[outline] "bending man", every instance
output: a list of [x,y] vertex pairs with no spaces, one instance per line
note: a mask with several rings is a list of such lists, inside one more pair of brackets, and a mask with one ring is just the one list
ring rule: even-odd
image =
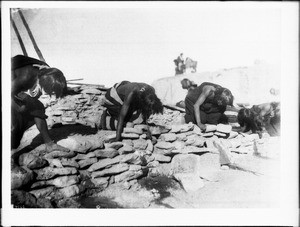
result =
[[19,145],[25,131],[35,123],[43,139],[46,146],[46,151],[49,152],[55,150],[68,151],[70,150],[54,143],[49,134],[46,121],[45,109],[43,104],[37,99],[44,93],[57,96],[56,98],[62,97],[64,92],[66,89],[66,80],[62,72],[55,68],[50,68],[46,63],[33,58],[27,57],[22,55],[18,55],[12,58],[12,89],[11,93],[12,101],[12,114],[11,137],[11,145],[12,149],[16,149]]
[[211,124],[228,123],[228,119],[224,114],[227,105],[233,105],[233,96],[230,90],[224,88],[219,85],[207,82],[204,82],[199,86],[188,93],[185,99],[185,106],[186,112],[185,119],[186,123],[191,122],[198,125],[204,132],[206,128],[205,124]]
[[160,100],[155,93],[155,89],[151,86],[147,84],[143,83],[138,83],[126,81],[122,81],[121,83],[116,84],[111,88],[107,92],[105,96],[106,100],[104,105],[108,110],[103,114],[100,126],[103,129],[117,130],[116,137],[115,141],[120,141],[123,129],[127,122],[140,123],[146,123],[151,114],[159,113],[163,113],[163,106]]

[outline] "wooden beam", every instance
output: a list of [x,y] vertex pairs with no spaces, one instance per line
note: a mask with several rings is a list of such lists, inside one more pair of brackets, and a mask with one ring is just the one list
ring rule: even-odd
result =
[[40,60],[46,62],[40,50],[37,45],[37,44],[29,27],[25,19],[23,14],[19,8],[18,12],[25,27],[32,42],[35,50]]
[[17,37],[23,53],[25,55],[23,56],[28,56],[28,54],[25,47],[19,32],[14,21],[12,16],[12,12],[10,10],[10,17],[13,28]]

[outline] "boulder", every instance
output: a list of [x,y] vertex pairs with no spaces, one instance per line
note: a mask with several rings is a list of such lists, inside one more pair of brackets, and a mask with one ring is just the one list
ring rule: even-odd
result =
[[52,179],[47,181],[46,184],[47,185],[53,185],[58,188],[62,188],[67,187],[71,185],[77,184],[79,181],[79,179],[77,175],[70,175],[68,176],[63,176]]
[[153,153],[153,157],[154,157],[156,161],[161,162],[170,162],[171,161],[171,157],[160,154],[157,154]]
[[27,192],[19,190],[12,190],[11,193],[11,202],[15,209],[16,208],[37,208],[37,200],[34,195],[31,194]]
[[111,158],[102,159],[95,163],[90,166],[87,170],[90,172],[91,172],[101,169],[105,168],[112,165],[120,162],[120,157],[118,156],[114,157],[116,158],[110,159]]
[[155,148],[156,147],[160,149],[164,149],[168,150],[169,149],[173,149],[175,148],[173,144],[169,142],[162,141],[158,141],[160,142],[157,142],[157,144],[155,144]]
[[196,174],[188,173],[178,173],[174,174],[175,179],[177,179],[181,184],[186,192],[194,192],[204,187],[204,183],[202,179]]
[[135,179],[136,179],[141,176],[143,175],[143,171],[141,170],[134,171],[130,170],[125,172],[124,172],[120,174],[114,176],[114,179],[116,183],[125,181],[129,181]]
[[143,150],[145,150],[147,148],[148,144],[146,140],[142,139],[136,139],[138,140],[133,140],[133,145],[134,149]]
[[139,165],[143,163],[142,162],[141,158],[138,154],[132,153],[130,154],[128,154],[120,155],[120,163],[124,163],[133,164]]
[[70,167],[62,168],[57,168],[47,167],[42,169],[36,170],[35,171],[35,172],[37,175],[36,179],[39,180],[47,180],[59,175],[67,175],[76,174],[78,169]]
[[60,161],[64,168],[65,167],[72,167],[79,168],[79,164],[74,160],[65,158],[62,158]]
[[93,164],[97,162],[97,158],[88,158],[90,159],[81,160],[78,162],[80,169],[82,169]]
[[30,153],[26,153],[21,155],[20,154],[19,161],[20,166],[25,166],[30,169],[35,169],[42,168],[48,165],[48,164],[47,160],[43,159],[43,158],[36,155],[34,155]]
[[17,166],[13,168],[11,172],[11,188],[14,189],[18,189],[26,185],[34,180],[34,176],[33,171],[32,171],[25,167],[21,167]]
[[55,189],[55,187],[53,186],[48,186],[50,187],[40,188],[42,189],[31,190],[30,193],[34,195],[37,198],[43,198],[49,196]]
[[106,149],[112,148],[116,150],[117,150],[121,148],[122,146],[123,148],[123,143],[121,142],[114,142],[110,143],[104,143],[105,150]]
[[58,190],[58,193],[62,194],[64,198],[69,198],[77,195],[81,193],[81,190],[79,186],[77,185],[72,185],[65,187]]
[[113,165],[113,166],[107,169],[102,170],[100,171],[96,171],[91,174],[92,178],[94,178],[113,175],[120,173],[121,173],[128,170],[129,169],[129,165],[125,163],[121,163],[119,164]]
[[118,150],[118,154],[123,155],[121,154],[126,154],[133,153],[135,151],[133,147],[126,144],[124,146]]
[[101,158],[113,158],[118,155],[119,155],[118,149],[117,151],[115,148],[106,148],[108,149],[98,150],[93,151],[96,157]]
[[177,138],[176,134],[174,133],[165,133],[167,134],[163,134],[160,136],[160,140],[161,139],[166,142],[172,142],[176,140]]

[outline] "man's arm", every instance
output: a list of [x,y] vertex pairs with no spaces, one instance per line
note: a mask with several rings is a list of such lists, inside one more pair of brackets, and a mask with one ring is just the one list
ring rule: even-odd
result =
[[125,100],[122,106],[118,120],[117,126],[116,139],[114,140],[119,141],[121,140],[121,135],[123,131],[124,120],[128,112],[130,106],[133,99],[134,91],[133,91],[129,93],[129,94]]
[[206,128],[206,127],[203,123],[202,125],[200,114],[200,107],[211,93],[211,91],[212,93],[214,88],[211,86],[205,86],[203,89],[203,90],[198,99],[194,105],[194,111],[197,124],[198,125],[200,129],[204,131]]

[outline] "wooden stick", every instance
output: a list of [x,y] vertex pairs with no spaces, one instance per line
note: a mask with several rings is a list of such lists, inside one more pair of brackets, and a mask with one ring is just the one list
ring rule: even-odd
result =
[[12,25],[17,37],[23,53],[25,55],[23,56],[28,56],[27,52],[21,37],[19,32],[14,21],[12,17],[12,12],[10,12],[10,17]]
[[82,78],[78,79],[73,79],[67,80],[67,82],[71,81],[75,81],[82,80],[84,79]]
[[40,50],[37,45],[37,44],[29,27],[25,19],[23,14],[19,8],[18,12],[26,29],[31,40],[33,44],[34,48],[37,53],[38,56],[40,60],[46,62]]

